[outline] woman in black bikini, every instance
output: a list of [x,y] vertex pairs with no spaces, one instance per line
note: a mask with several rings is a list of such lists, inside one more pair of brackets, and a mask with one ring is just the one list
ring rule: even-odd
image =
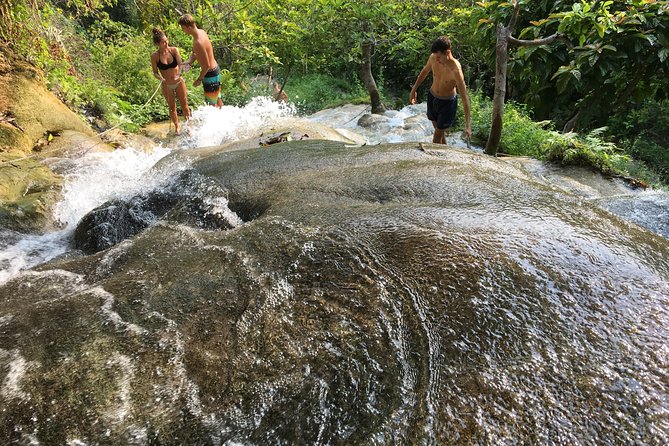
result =
[[176,135],[180,135],[178,116],[176,106],[176,99],[178,99],[185,119],[190,119],[191,115],[188,105],[187,100],[186,84],[181,76],[181,68],[182,60],[177,47],[170,47],[165,32],[158,28],[153,28],[153,38],[154,44],[158,47],[157,51],[151,54],[151,61],[154,77],[162,81],[162,92],[167,101],[169,108],[171,121],[174,123]]

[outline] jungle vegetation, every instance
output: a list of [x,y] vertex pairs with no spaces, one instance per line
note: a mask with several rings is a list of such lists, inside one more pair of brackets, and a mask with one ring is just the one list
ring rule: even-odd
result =
[[[49,86],[71,107],[93,118],[100,128],[121,124],[131,131],[153,120],[166,119],[166,109],[162,101],[145,102],[157,88],[148,61],[153,48],[150,31],[155,25],[164,28],[171,42],[188,55],[191,41],[177,26],[177,17],[189,12],[210,36],[223,72],[223,93],[226,104],[243,104],[255,94],[253,79],[257,75],[272,75],[283,85],[300,112],[307,113],[349,102],[371,102],[376,110],[406,106],[410,87],[427,59],[431,42],[440,34],[452,37],[454,56],[461,61],[472,100],[472,125],[475,139],[490,154],[526,155],[563,163],[590,165],[606,173],[635,177],[656,185],[669,181],[669,2],[660,0],[522,0],[478,2],[463,0],[425,2],[421,0],[8,0],[0,4],[0,36],[3,46],[43,70]],[[194,105],[203,102],[199,89],[189,88],[189,99]],[[426,81],[418,97],[425,98]]]

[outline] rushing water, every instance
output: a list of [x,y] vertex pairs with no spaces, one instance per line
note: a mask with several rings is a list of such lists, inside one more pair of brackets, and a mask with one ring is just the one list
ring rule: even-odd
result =
[[[105,202],[114,199],[125,199],[154,188],[176,171],[187,169],[187,164],[182,163],[157,171],[151,169],[159,160],[174,151],[219,145],[255,135],[258,128],[280,121],[284,118],[295,116],[294,106],[275,102],[268,98],[258,97],[243,107],[226,106],[222,108],[202,107],[195,109],[187,132],[170,146],[157,145],[152,151],[138,150],[130,146],[110,153],[89,153],[80,158],[66,172],[62,199],[54,209],[55,219],[62,224],[62,230],[44,235],[22,235],[0,228],[0,284],[22,271],[67,252],[71,247],[70,239],[77,224],[86,213]],[[357,125],[358,120],[370,108],[365,106],[345,106],[338,109],[320,112],[308,119],[314,122],[322,123],[347,131],[352,131],[364,138],[366,143],[375,144],[382,142],[425,141],[431,133],[429,121],[417,119],[424,113],[424,106],[410,106],[398,112],[389,112],[389,119],[384,120],[383,127],[363,128]],[[405,130],[405,119],[415,122]],[[454,145],[462,145],[456,137],[449,142]]]
[[62,224],[62,230],[44,235],[22,235],[7,233],[0,235],[0,284],[23,269],[31,267],[63,253],[69,249],[69,238],[80,219],[92,209],[106,201],[115,198],[126,198],[140,192],[143,188],[148,189],[156,186],[160,181],[160,175],[150,172],[153,165],[161,158],[168,154],[170,150],[157,146],[152,152],[143,152],[130,147],[109,153],[91,153],[79,159],[76,166],[67,174],[63,190],[63,199],[56,206],[54,211],[56,220]]
[[[296,115],[294,107],[259,97],[243,107],[226,106],[219,110],[211,107],[201,107],[195,110],[187,133],[175,140],[172,146],[157,145],[152,151],[142,151],[129,147],[109,153],[90,153],[77,160],[75,165],[67,172],[62,201],[57,204],[54,212],[56,220],[62,223],[62,230],[44,235],[23,235],[0,229],[0,284],[22,271],[69,251],[71,235],[78,222],[90,210],[111,199],[125,199],[156,187],[177,170],[187,170],[187,164],[181,163],[159,170],[151,170],[157,161],[176,150],[185,150],[218,145],[255,135],[258,128]],[[345,136],[352,132],[367,145],[392,142],[429,141],[432,133],[430,122],[424,116],[425,104],[406,106],[400,111],[390,111],[382,118],[364,127],[358,125],[359,118],[369,113],[369,107],[349,105],[316,113],[307,119],[339,129]],[[621,196],[597,198],[603,208],[610,210],[636,223],[646,226],[665,237],[669,237],[669,195],[659,191],[630,192]],[[448,144],[457,147],[467,147],[457,134],[448,138]],[[582,190],[588,190],[588,181],[579,185]]]
[[294,114],[294,108],[263,98],[258,98],[241,108],[228,106],[218,109],[211,107],[200,107],[194,111],[189,131],[181,139],[175,139],[173,146],[156,145],[152,151],[142,151],[129,146],[109,153],[105,152],[89,153],[78,159],[66,172],[62,200],[55,206],[54,217],[64,227],[59,231],[41,235],[24,235],[0,229],[0,285],[22,270],[32,267],[62,254],[71,249],[71,237],[77,224],[85,214],[103,203],[113,199],[127,199],[137,194],[154,189],[177,171],[187,169],[186,163],[173,164],[160,170],[151,169],[158,161],[175,150],[184,150],[221,144],[250,136],[259,126]]
[[[259,99],[243,108],[198,109],[188,134],[171,148],[157,147],[151,154],[129,149],[84,158],[69,174],[57,217],[66,226],[61,232],[33,238],[7,233],[0,295],[0,439],[9,444],[207,444],[220,445],[353,444],[387,445],[421,444],[664,445],[669,437],[669,241],[602,209],[612,203],[573,189],[582,186],[556,187],[525,169],[472,152],[411,144],[373,145],[385,142],[429,140],[431,131],[420,107],[413,106],[359,127],[364,107],[346,107],[317,114],[310,118],[362,136],[369,144],[355,148],[327,141],[302,141],[255,149],[211,151],[188,160],[187,151],[254,135],[253,128],[293,116],[292,109]],[[74,255],[36,265],[67,251],[74,227],[88,211],[110,199],[124,199],[176,185],[203,198],[208,209],[230,207],[240,218],[224,229],[199,225],[187,215],[191,207],[178,205],[141,234],[94,255]],[[641,224],[649,202],[662,209],[663,197],[647,194],[629,211]]]

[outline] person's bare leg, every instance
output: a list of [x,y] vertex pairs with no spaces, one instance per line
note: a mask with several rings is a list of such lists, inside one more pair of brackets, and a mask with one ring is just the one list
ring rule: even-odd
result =
[[431,121],[431,122],[433,126],[434,131],[433,136],[433,143],[437,142],[436,137],[437,139],[437,132],[438,130],[436,125],[436,121]]
[[217,104],[216,105],[218,109],[219,107],[219,109],[223,106],[223,102],[221,98],[219,97],[217,100]]
[[441,144],[445,144],[445,132],[443,129],[439,129],[435,128],[433,138],[433,143]]
[[191,114],[187,100],[187,91],[186,87],[185,82],[181,82],[179,86],[177,87],[176,92],[177,97],[179,101],[181,107],[182,113],[186,121],[190,120]]
[[178,116],[176,106],[175,92],[170,88],[166,86],[163,86],[163,92],[166,98],[168,104],[170,117],[171,121],[175,124],[175,132],[178,136],[180,134],[179,127]]

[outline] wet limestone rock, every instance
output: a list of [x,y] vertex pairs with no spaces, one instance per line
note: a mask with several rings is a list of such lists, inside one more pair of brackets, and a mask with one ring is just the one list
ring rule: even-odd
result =
[[51,219],[51,209],[59,196],[62,178],[39,160],[47,157],[64,156],[76,157],[94,148],[99,149],[105,147],[83,119],[71,110],[46,88],[42,75],[39,70],[13,53],[0,42],[0,180],[0,226],[26,232],[39,232],[47,230],[58,224]]
[[140,132],[140,134],[158,143],[168,143],[174,140],[178,136],[174,133],[174,129],[170,121],[163,121],[159,122],[153,122],[146,125]]
[[357,124],[361,127],[376,130],[383,131],[387,131],[389,127],[388,121],[391,119],[387,116],[378,114],[365,114],[358,120]]
[[155,142],[150,138],[144,135],[137,134],[126,132],[117,128],[103,132],[100,136],[104,141],[115,148],[133,148],[140,151],[147,152],[151,151],[155,146]]
[[144,202],[139,197],[129,202],[118,200],[108,202],[90,212],[81,221],[74,232],[74,245],[88,255],[109,248],[146,228],[150,224],[151,218],[146,216],[147,212],[142,209]]
[[1,153],[0,158],[0,226],[22,232],[39,232],[51,228],[55,225],[51,217],[51,210],[60,195],[60,190],[62,183],[62,178],[46,166],[31,158],[27,158],[17,154]]
[[246,150],[222,149],[196,161],[186,182],[196,188],[206,178],[218,188],[204,188],[203,201],[215,202],[224,197],[246,222],[230,230],[213,229],[170,218],[103,252],[58,260],[23,273],[0,286],[0,407],[1,444],[67,444],[76,440],[90,444],[537,444],[548,438],[564,438],[564,444],[597,443],[596,439],[615,439],[615,444],[669,445],[665,413],[667,364],[669,289],[669,241],[597,208],[587,199],[551,188],[526,171],[496,158],[427,143],[349,147],[340,142],[305,140]]
[[113,147],[96,136],[89,133],[82,133],[77,131],[65,130],[54,136],[52,141],[40,147],[40,154],[46,157],[71,158],[78,158],[90,152],[109,152],[114,150]]
[[38,141],[44,137],[49,132],[56,133],[66,130],[72,130],[92,136],[94,133],[81,117],[70,110],[52,93],[45,86],[36,73],[32,78],[22,74],[12,74],[5,77],[4,81],[0,86],[0,94],[7,94],[9,99],[5,109],[0,111],[0,115],[5,115],[6,119],[0,122],[0,140],[11,149],[23,152],[30,152]]
[[74,247],[89,255],[112,247],[124,240],[137,234],[160,221],[164,221],[213,230],[228,230],[242,223],[239,217],[220,205],[218,199],[212,200],[210,195],[224,196],[226,191],[218,187],[216,183],[205,179],[187,171],[162,188],[137,195],[127,200],[117,199],[105,203],[86,214],[78,224],[73,236]]

